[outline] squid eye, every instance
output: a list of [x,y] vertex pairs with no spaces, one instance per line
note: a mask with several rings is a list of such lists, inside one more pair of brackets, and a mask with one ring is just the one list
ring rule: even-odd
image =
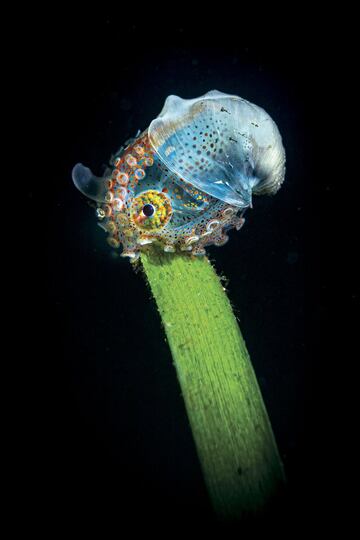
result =
[[151,231],[155,233],[164,227],[170,219],[172,215],[171,201],[166,194],[155,190],[147,190],[131,201],[130,206],[130,217],[136,227],[141,230],[146,231]]
[[145,204],[142,209],[143,214],[147,217],[151,217],[154,214],[155,210],[154,206],[151,204]]

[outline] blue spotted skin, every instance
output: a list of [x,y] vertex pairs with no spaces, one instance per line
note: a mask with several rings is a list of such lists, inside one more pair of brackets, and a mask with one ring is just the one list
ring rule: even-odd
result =
[[[197,223],[204,219],[210,220],[213,215],[215,205],[216,210],[222,209],[224,204],[179,178],[165,166],[157,153],[150,153],[154,162],[151,167],[147,167],[144,175],[141,179],[137,181],[133,188],[129,181],[128,192],[128,201],[136,197],[145,191],[150,190],[165,191],[171,201],[173,212],[172,220],[167,224],[164,232],[172,230],[176,230],[176,234],[189,234]],[[137,160],[138,167],[141,169],[146,161],[150,156],[147,152],[142,158]],[[126,162],[124,159],[118,169],[122,174],[128,170]],[[139,144],[138,140],[134,139],[130,148],[130,152],[134,155],[133,147]],[[136,180],[135,170],[130,179]],[[115,156],[114,158],[123,156],[123,151]]]
[[166,226],[166,231],[176,230],[177,234],[185,234],[190,233],[196,223],[202,219],[210,219],[215,205],[221,207],[222,203],[219,206],[217,200],[196,189],[192,186],[180,181],[168,168],[164,166],[159,158],[156,154],[153,156],[154,162],[153,166],[147,169],[144,179],[138,183],[134,191],[133,196],[135,197],[147,190],[152,190],[165,191],[167,195],[171,200],[173,215],[171,220]]
[[190,181],[192,185],[214,197],[240,208],[245,208],[251,205],[252,192],[260,192],[265,185],[269,191],[278,189],[284,177],[285,156],[278,130],[274,122],[264,110],[237,96],[230,96],[217,91],[212,91],[201,97],[191,100],[184,100],[176,96],[168,96],[162,113],[149,125],[149,138],[160,158],[178,177]]
[[[230,158],[223,150],[220,137],[216,132],[210,133],[199,131],[199,137],[208,137],[210,142],[205,146],[206,139],[201,139],[197,145],[198,136],[190,132],[190,126],[185,126],[182,130],[171,136],[169,141],[158,149],[159,155],[164,156],[167,148],[172,147],[180,142],[178,150],[174,149],[165,161],[171,170],[183,177],[192,179],[193,186],[202,190],[206,189],[206,193],[214,198],[233,204],[241,208],[247,208],[251,202],[251,184],[257,181],[250,175],[242,174],[237,169],[236,174],[239,183],[235,190],[232,186],[232,169],[226,168],[226,160]],[[214,167],[211,162],[212,151],[219,154],[219,160]],[[176,175],[177,181],[181,183],[180,177]],[[202,145],[203,152],[197,148]]]

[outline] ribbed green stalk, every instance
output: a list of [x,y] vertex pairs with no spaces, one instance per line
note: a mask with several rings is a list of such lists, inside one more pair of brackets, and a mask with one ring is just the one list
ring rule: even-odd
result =
[[223,519],[236,519],[263,511],[284,482],[283,469],[270,423],[245,344],[223,287],[214,269],[207,258],[165,253],[151,249],[141,255],[141,260],[164,325],[177,373],[208,491],[216,513]]

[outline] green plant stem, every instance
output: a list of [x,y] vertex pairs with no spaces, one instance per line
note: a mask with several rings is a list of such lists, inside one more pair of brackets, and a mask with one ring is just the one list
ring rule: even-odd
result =
[[263,512],[285,482],[282,465],[267,413],[242,335],[221,282],[207,258],[165,253],[152,249],[141,254],[141,260],[165,328],[207,488],[216,513],[222,518],[235,519]]

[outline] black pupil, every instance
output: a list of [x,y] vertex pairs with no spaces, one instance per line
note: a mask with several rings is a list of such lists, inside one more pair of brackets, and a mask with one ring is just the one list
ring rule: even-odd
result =
[[142,210],[145,216],[149,217],[153,215],[154,211],[154,209],[153,205],[149,204],[145,204]]

